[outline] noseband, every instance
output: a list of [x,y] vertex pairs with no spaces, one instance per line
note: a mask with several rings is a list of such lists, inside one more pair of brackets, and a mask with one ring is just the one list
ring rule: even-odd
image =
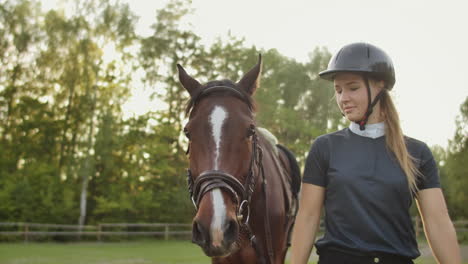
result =
[[[226,172],[219,170],[209,170],[201,172],[195,180],[194,179],[190,169],[187,170],[188,189],[193,203],[197,211],[202,197],[207,193],[214,189],[219,188],[225,190],[230,193],[235,200],[236,204],[236,216],[237,220],[241,226],[248,226],[248,224],[250,213],[250,204],[256,181],[255,176],[255,165],[259,166],[259,171],[263,171],[262,164],[262,150],[258,143],[258,135],[257,137],[255,126],[251,124],[250,133],[252,136],[252,154],[250,160],[249,170],[247,174],[245,182],[241,183],[236,177]],[[196,100],[209,93],[220,91],[229,91],[242,100],[248,102],[246,95],[245,95],[234,88],[226,86],[214,86],[204,90],[194,99]]]
[[218,188],[228,191],[235,200],[236,204],[236,218],[241,225],[248,225],[250,213],[250,204],[256,181],[254,169],[255,165],[262,169],[258,171],[263,171],[261,162],[262,158],[262,150],[260,146],[258,146],[258,138],[255,132],[255,127],[252,125],[252,148],[253,152],[251,156],[249,168],[245,183],[241,183],[237,178],[228,173],[218,170],[208,170],[201,173],[194,181],[190,169],[188,169],[187,178],[189,192],[193,203],[197,211],[202,197],[211,190]]

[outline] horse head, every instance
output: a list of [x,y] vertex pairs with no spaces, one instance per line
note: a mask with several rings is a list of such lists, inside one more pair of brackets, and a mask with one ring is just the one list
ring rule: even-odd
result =
[[258,86],[261,70],[261,56],[258,63],[236,83],[228,80],[216,81],[211,81],[205,84],[201,84],[187,73],[182,66],[178,65],[179,79],[184,88],[190,93],[190,98],[187,110],[190,119],[183,130],[189,140],[189,170],[188,179],[190,192],[197,211],[193,220],[192,241],[200,246],[207,256],[216,257],[227,256],[238,250],[241,228],[248,222],[250,197],[253,191],[255,164],[259,157],[254,117],[254,104],[251,98]]

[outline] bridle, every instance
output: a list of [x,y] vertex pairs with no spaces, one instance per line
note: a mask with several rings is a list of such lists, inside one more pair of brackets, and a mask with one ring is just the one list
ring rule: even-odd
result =
[[263,171],[261,160],[262,160],[262,150],[258,143],[258,137],[255,131],[255,127],[251,125],[250,129],[252,134],[252,154],[250,160],[249,170],[245,182],[241,183],[236,177],[226,172],[219,170],[206,170],[201,173],[193,181],[193,176],[190,169],[187,170],[187,175],[188,187],[191,198],[196,210],[198,210],[198,206],[203,196],[212,190],[218,188],[226,190],[234,197],[236,204],[236,217],[240,226],[248,226],[248,223],[250,215],[250,205],[253,192],[255,188],[256,179],[255,175],[255,166],[261,169],[258,171]]
[[[259,172],[263,172],[262,155],[262,149],[258,144],[258,138],[255,126],[251,125],[249,129],[249,135],[251,135],[252,153],[250,159],[249,170],[243,184],[234,176],[226,172],[219,170],[208,170],[201,172],[195,180],[190,169],[187,170],[187,178],[189,194],[196,210],[198,210],[198,206],[203,196],[212,190],[218,188],[223,189],[229,192],[235,200],[236,204],[236,216],[239,226],[243,226],[248,228],[248,223],[250,216],[250,206],[252,195],[255,189],[256,178],[255,167],[257,166]],[[247,101],[246,95],[231,87],[225,86],[215,86],[203,90],[194,100],[198,100],[203,96],[214,92],[223,91],[229,91],[241,99]]]
[[[208,170],[201,172],[195,180],[190,169],[187,169],[187,176],[188,188],[191,199],[197,211],[200,202],[203,196],[210,191],[217,188],[223,189],[229,192],[236,201],[236,219],[240,228],[242,228],[246,231],[249,241],[259,257],[262,257],[255,237],[249,224],[251,199],[257,181],[257,177],[261,177],[263,196],[265,207],[264,217],[265,221],[266,247],[269,259],[269,263],[273,263],[274,256],[271,231],[268,215],[268,208],[266,192],[266,181],[263,164],[263,150],[259,145],[255,125],[252,124],[249,129],[249,134],[252,138],[252,153],[250,160],[249,170],[243,184],[234,176],[226,172],[219,170]],[[203,90],[192,99],[194,104],[204,96],[216,92],[230,92],[235,96],[239,98],[251,106],[248,97],[243,93],[232,87],[226,86],[213,86]],[[187,151],[188,155],[190,146],[190,142]],[[261,263],[266,262],[263,258]]]

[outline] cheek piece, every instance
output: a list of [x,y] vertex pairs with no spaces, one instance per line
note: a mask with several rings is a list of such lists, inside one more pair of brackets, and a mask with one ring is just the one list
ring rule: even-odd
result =
[[372,103],[371,100],[371,91],[368,77],[367,76],[363,76],[365,84],[367,89],[368,99],[368,105],[367,110],[363,117],[364,118],[359,121],[354,122],[358,124],[359,124],[360,130],[365,130],[365,126],[368,121],[369,116],[373,113],[373,108],[381,98],[382,98],[386,88],[382,89],[377,95],[374,99]]

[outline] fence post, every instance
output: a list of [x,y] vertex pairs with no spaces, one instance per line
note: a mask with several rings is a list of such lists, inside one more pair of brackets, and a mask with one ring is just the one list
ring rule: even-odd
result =
[[29,233],[28,235],[29,231],[29,227],[28,223],[25,223],[24,226],[24,237],[26,244],[29,240]]
[[169,240],[169,225],[166,224],[165,226],[165,230],[164,237],[166,241]]
[[101,234],[102,228],[101,224],[98,224],[98,228],[97,235],[98,241],[101,242]]
[[413,219],[415,219],[415,227],[416,237],[419,237],[420,236],[421,228],[421,221],[419,217],[417,216]]

